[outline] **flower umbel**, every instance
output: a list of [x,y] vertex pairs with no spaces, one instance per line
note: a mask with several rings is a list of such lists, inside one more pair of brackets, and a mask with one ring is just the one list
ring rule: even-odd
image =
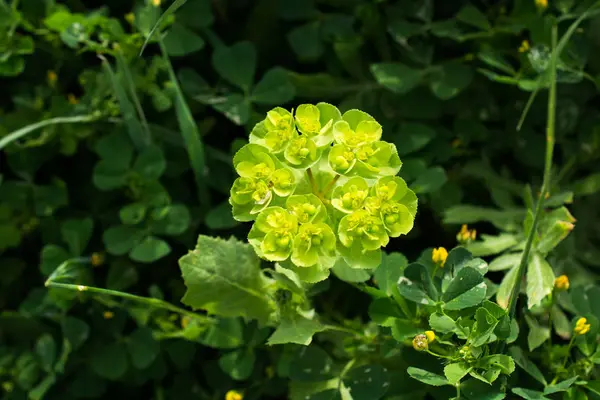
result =
[[587,334],[590,330],[591,326],[588,322],[587,324],[587,319],[583,317],[582,317],[577,320],[574,330],[575,335],[583,335]]
[[436,264],[443,268],[444,265],[448,256],[448,251],[443,247],[437,247],[439,248],[434,248],[432,254],[432,261]]
[[565,291],[569,289],[570,283],[568,278],[567,275],[561,275],[555,279],[554,286],[557,291]]

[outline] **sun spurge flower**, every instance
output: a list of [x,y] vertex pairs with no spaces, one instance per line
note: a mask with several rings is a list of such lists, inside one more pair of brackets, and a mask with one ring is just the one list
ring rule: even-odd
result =
[[250,135],[250,142],[236,153],[233,164],[239,176],[231,188],[229,200],[233,207],[233,216],[239,221],[255,221],[248,236],[249,242],[261,258],[277,262],[284,268],[292,268],[300,278],[308,282],[315,282],[326,278],[334,265],[348,268],[376,268],[381,261],[381,248],[386,246],[390,239],[406,234],[412,229],[417,210],[417,197],[402,178],[396,176],[402,166],[395,145],[382,141],[382,127],[372,116],[359,110],[349,110],[342,115],[335,106],[325,103],[301,105],[291,112],[279,107],[268,112],[265,119],[256,125]]

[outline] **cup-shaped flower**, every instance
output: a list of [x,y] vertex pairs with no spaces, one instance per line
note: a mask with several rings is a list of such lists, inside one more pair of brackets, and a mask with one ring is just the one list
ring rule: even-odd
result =
[[407,234],[413,228],[417,207],[417,198],[413,191],[408,188],[406,183],[402,178],[394,176],[380,178],[373,187],[371,191],[371,196],[365,202],[365,208],[371,213],[380,217],[390,237],[397,237],[403,234]]
[[341,113],[334,105],[322,102],[315,105],[307,104],[303,104],[298,107],[295,112],[295,120],[297,129],[302,133],[313,139],[313,140],[318,147],[328,146],[333,140],[333,124],[341,119]]
[[258,216],[248,235],[249,242],[260,257],[270,261],[284,261],[290,256],[292,249],[294,238],[298,230],[298,223],[296,217],[284,208],[275,206],[264,209]]
[[346,247],[357,247],[365,251],[373,250],[377,250],[388,244],[389,238],[382,221],[379,217],[371,214],[366,210],[359,210],[343,217],[340,222],[338,228],[338,234],[340,242]]
[[273,172],[273,173],[268,179],[269,183],[273,190],[277,195],[282,197],[286,197],[290,195],[294,192],[296,185],[296,180],[293,172],[288,168],[281,168]]
[[417,212],[418,200],[416,194],[411,190],[408,187],[405,181],[401,178],[397,176],[391,176],[389,177],[382,177],[377,181],[371,190],[371,195],[380,200],[380,205],[382,205],[388,201],[393,201],[405,205],[414,218]]
[[234,156],[233,160],[234,168],[239,175],[243,177],[265,179],[269,177],[275,170],[275,161],[266,147],[256,144],[247,144],[240,149]]
[[343,175],[349,175],[354,167],[357,161],[356,156],[350,147],[343,144],[335,144],[331,149],[329,153],[328,158],[329,166],[337,173]]
[[309,267],[318,264],[331,268],[335,262],[336,237],[330,226],[322,222],[318,223],[307,223],[300,226],[294,241],[291,261],[298,266],[303,267]]
[[364,178],[356,176],[349,179],[344,184],[335,187],[332,193],[331,204],[339,211],[349,214],[362,208],[369,193],[369,185]]
[[318,162],[321,156],[321,150],[319,150],[317,146],[311,138],[305,135],[295,135],[289,142],[284,152],[284,156],[289,165],[298,169],[306,169]]
[[264,180],[246,177],[240,177],[235,180],[230,192],[229,202],[233,208],[233,215],[234,219],[245,222],[254,220],[257,213],[269,206],[273,197],[272,191]]
[[300,224],[313,223],[317,223],[326,221],[328,217],[326,208],[318,197],[313,194],[306,194],[304,195],[291,195],[286,201],[286,207],[291,213],[295,215],[299,223]]
[[353,109],[344,113],[341,120],[333,124],[333,133],[335,141],[351,148],[356,148],[366,144],[372,143],[380,140],[382,133],[382,127],[371,115],[359,110]]
[[381,176],[394,176],[399,172],[402,165],[395,145],[384,141],[365,144],[354,150],[357,161],[352,173],[368,178],[377,178]]
[[294,118],[290,112],[280,107],[276,107],[267,113],[267,117],[256,125],[250,134],[250,143],[254,143],[259,144],[267,148],[274,154],[278,154],[285,150],[290,140],[295,135]]

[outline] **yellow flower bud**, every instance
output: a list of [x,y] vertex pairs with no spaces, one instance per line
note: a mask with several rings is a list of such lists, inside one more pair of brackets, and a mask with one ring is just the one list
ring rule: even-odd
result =
[[518,51],[521,53],[525,53],[526,52],[530,49],[530,45],[528,41],[527,40],[523,40],[520,47]]
[[548,0],[535,0],[535,2],[536,6],[540,8],[540,9],[544,9],[548,7]]
[[100,253],[96,252],[94,252],[91,256],[90,261],[92,265],[92,266],[96,267],[101,266],[104,262],[104,255]]
[[51,87],[54,87],[58,77],[56,72],[52,70],[49,70],[47,73],[47,78],[48,82]]
[[231,390],[227,392],[225,396],[225,400],[243,400],[243,395],[240,393],[234,390]]
[[557,291],[565,291],[569,289],[570,283],[568,278],[567,275],[561,275],[555,279],[554,286]]
[[438,264],[442,267],[443,267],[445,263],[448,256],[448,252],[447,251],[444,247],[441,247],[433,249],[432,256],[432,261],[437,264]]
[[161,0],[152,0],[152,3],[155,7],[159,7],[161,4]]
[[425,334],[420,334],[416,336],[415,336],[412,342],[412,344],[413,348],[417,351],[424,351],[428,349],[428,345],[429,341],[428,340],[428,336]]
[[111,311],[105,311],[103,314],[104,319],[109,320],[113,318],[114,317],[114,313]]
[[590,331],[591,325],[587,323],[587,319],[583,317],[582,317],[577,320],[576,325],[574,329],[574,333],[578,335],[584,335]]
[[475,240],[477,235],[477,231],[475,229],[471,230],[470,230],[466,224],[461,225],[461,229],[457,235],[457,241],[460,243],[464,243],[469,242]]
[[129,13],[125,15],[125,20],[131,24],[133,24],[135,20],[135,15],[133,13]]
[[430,331],[426,331],[425,334],[427,338],[428,342],[429,343],[433,342],[436,338],[434,331],[428,330]]

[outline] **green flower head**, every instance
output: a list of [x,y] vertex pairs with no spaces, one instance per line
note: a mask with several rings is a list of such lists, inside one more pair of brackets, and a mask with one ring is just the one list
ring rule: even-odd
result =
[[254,143],[259,144],[265,147],[274,154],[278,154],[284,151],[290,141],[295,133],[294,118],[290,112],[280,107],[276,107],[267,113],[267,117],[254,127],[250,135],[250,143]]
[[334,140],[351,148],[356,148],[366,144],[373,143],[381,139],[382,131],[382,127],[373,117],[366,113],[359,110],[349,110],[343,114],[342,119],[334,124],[333,129]]
[[331,204],[338,210],[345,213],[351,213],[362,208],[369,193],[369,185],[365,179],[361,177],[352,177],[343,185],[335,187],[332,194]]
[[284,153],[285,160],[293,167],[299,169],[305,169],[311,167],[320,160],[321,152],[311,138],[303,135],[297,135],[289,141]]
[[284,208],[275,206],[264,209],[258,216],[248,235],[249,242],[253,247],[258,255],[263,258],[270,261],[284,261],[289,257],[292,251],[293,240],[298,230],[298,223],[296,217]]
[[341,243],[348,248],[357,246],[364,250],[377,250],[384,246],[389,242],[389,238],[381,218],[373,215],[366,210],[358,210],[351,214],[347,215],[341,219],[338,229],[338,235]]
[[293,249],[291,260],[293,263],[301,267],[309,267],[318,263],[323,266],[332,267],[335,262],[336,239],[333,231],[330,226],[321,222],[319,223],[307,223],[300,226],[298,233],[294,240]]
[[235,180],[230,192],[229,202],[233,207],[233,215],[236,220],[241,221],[251,221],[255,219],[255,215],[270,205],[273,196],[272,192],[268,185],[265,181],[253,178],[245,177],[240,177]]
[[263,179],[267,179],[275,170],[275,160],[269,153],[269,149],[257,144],[247,144],[240,149],[234,156],[233,160],[234,168],[239,175],[243,177]]
[[321,147],[329,145],[333,140],[333,124],[341,119],[341,114],[335,106],[322,102],[316,105],[306,104],[302,104],[296,109],[295,116],[296,128],[302,133],[313,139],[317,146]]
[[323,222],[327,220],[327,210],[319,198],[312,194],[308,194],[304,195],[293,195],[288,198],[286,202],[286,207],[297,219],[300,224]]

